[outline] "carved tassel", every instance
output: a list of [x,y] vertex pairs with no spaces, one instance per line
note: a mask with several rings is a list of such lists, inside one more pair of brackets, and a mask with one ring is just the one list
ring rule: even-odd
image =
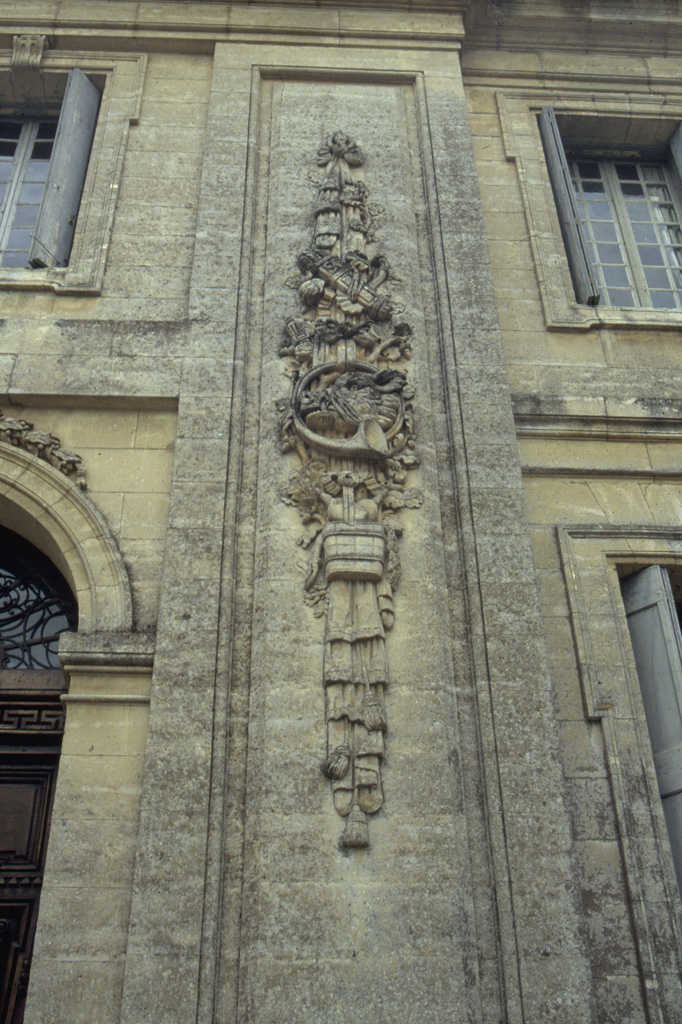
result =
[[361,710],[362,722],[369,731],[380,731],[385,732],[387,728],[387,721],[385,707],[382,701],[372,693],[368,693],[364,698],[361,705]]
[[341,837],[341,844],[345,847],[365,847],[369,845],[369,840],[367,820],[364,813],[357,804],[354,804],[346,820],[346,824]]
[[350,765],[351,751],[347,745],[341,745],[336,747],[333,753],[329,754],[323,765],[322,770],[326,777],[332,780],[341,780],[346,774]]

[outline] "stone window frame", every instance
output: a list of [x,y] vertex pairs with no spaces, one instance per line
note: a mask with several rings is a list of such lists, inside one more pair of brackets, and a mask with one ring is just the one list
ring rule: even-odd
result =
[[578,671],[586,720],[600,723],[624,872],[631,897],[630,909],[643,993],[652,1020],[664,1020],[661,993],[678,984],[682,963],[682,936],[677,885],[659,792],[639,682],[620,586],[620,577],[653,564],[682,570],[682,528],[659,526],[619,526],[590,524],[557,527],[557,537],[565,582]]
[[516,164],[519,185],[545,320],[547,328],[587,330],[599,326],[671,329],[682,329],[682,311],[581,305],[577,303],[537,120],[543,107],[552,106],[558,116],[573,119],[577,131],[584,130],[586,144],[593,148],[597,138],[603,137],[604,153],[619,152],[627,145],[635,149],[663,133],[668,139],[682,119],[682,90],[674,82],[642,83],[642,92],[617,93],[615,83],[605,83],[602,88],[584,90],[574,83],[556,90],[533,88],[496,90],[496,96],[505,156]]
[[[49,290],[60,294],[100,295],[130,125],[138,123],[147,59],[146,54],[124,53],[97,54],[85,51],[48,51],[43,58],[39,74],[43,78],[53,75],[66,75],[76,67],[102,84],[102,98],[68,266],[32,269],[0,267],[0,290]],[[21,110],[23,104],[3,96],[2,81],[10,82],[11,51],[0,51],[0,110],[7,115]]]

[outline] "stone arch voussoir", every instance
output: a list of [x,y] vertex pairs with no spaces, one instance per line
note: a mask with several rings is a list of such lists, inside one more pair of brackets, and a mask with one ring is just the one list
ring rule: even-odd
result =
[[105,519],[95,506],[69,478],[38,458],[16,447],[0,443],[0,524],[20,534],[41,550],[61,571],[72,588],[79,606],[79,633],[132,629],[133,608],[130,584],[124,562]]

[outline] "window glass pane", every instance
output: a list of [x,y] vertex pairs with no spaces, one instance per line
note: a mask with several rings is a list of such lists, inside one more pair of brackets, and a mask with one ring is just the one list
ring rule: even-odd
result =
[[58,121],[53,120],[49,121],[44,121],[40,123],[38,127],[37,138],[41,140],[45,139],[54,139],[56,134],[57,122]]
[[598,199],[604,196],[605,192],[605,187],[602,181],[586,181],[584,179],[582,183],[584,195],[588,198],[594,198]]
[[663,184],[655,186],[650,186],[647,190],[648,197],[658,203],[671,203],[671,196],[669,191]]
[[24,250],[26,253],[30,247],[32,239],[32,235],[30,230],[23,228],[14,228],[10,231],[8,243],[8,249],[13,250]]
[[633,223],[632,228],[635,239],[638,242],[656,242],[657,240],[656,232],[652,223]]
[[598,220],[605,220],[610,218],[611,214],[609,204],[606,202],[600,202],[590,201],[586,204],[588,214],[590,218]]
[[596,241],[612,242],[616,242],[618,239],[614,223],[604,222],[596,222],[591,225],[592,233]]
[[609,286],[623,287],[629,284],[628,276],[625,267],[605,266],[602,269],[605,283]]
[[17,206],[13,222],[13,228],[22,227],[34,227],[37,221],[39,206],[38,204],[23,204]]
[[25,181],[45,183],[49,168],[49,160],[38,160],[32,159],[28,162],[25,177]]
[[629,290],[621,289],[608,289],[608,296],[610,305],[624,307],[633,307],[639,304],[635,302],[633,292]]
[[676,214],[672,204],[662,203],[655,203],[654,207],[655,219],[670,223],[675,223],[677,220]]
[[630,180],[639,181],[639,176],[636,163],[615,163],[615,169],[618,177],[621,181],[626,180]]
[[643,164],[639,166],[642,179],[648,183],[660,182],[665,183],[665,177],[662,165],[660,164]]
[[638,203],[629,199],[625,204],[629,217],[633,221],[652,221],[652,214],[646,203]]
[[654,308],[680,308],[680,303],[676,299],[675,293],[668,291],[653,291],[651,294],[652,304]]
[[36,141],[33,146],[31,155],[33,160],[40,160],[49,161],[52,153],[53,143],[52,141]]
[[25,181],[21,187],[19,198],[19,203],[39,203],[42,198],[45,185],[41,182],[34,183]]
[[670,288],[670,283],[666,269],[661,269],[649,267],[645,267],[644,272],[647,284],[651,288]]
[[23,125],[23,122],[11,121],[0,121],[0,138],[5,139],[11,139],[18,140],[20,136]]
[[605,264],[612,263],[622,264],[623,260],[620,246],[616,244],[598,244],[597,247],[598,258],[600,262]]
[[663,266],[665,263],[663,253],[660,247],[655,246],[639,245],[638,250],[643,265],[648,265]]
[[2,255],[1,265],[8,267],[27,267],[27,262],[28,250],[16,252],[12,251],[7,251]]

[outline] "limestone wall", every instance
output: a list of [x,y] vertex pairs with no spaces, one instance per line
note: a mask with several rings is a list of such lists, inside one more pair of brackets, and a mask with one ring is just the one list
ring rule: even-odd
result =
[[675,1020],[679,1009],[678,899],[630,643],[619,588],[619,578],[652,562],[668,566],[675,580],[681,507],[679,471],[680,313],[576,306],[535,120],[545,103],[575,118],[576,129],[613,147],[626,130],[634,147],[646,131],[671,132],[682,111],[674,61],[655,59],[646,75],[634,41],[632,55],[565,54],[557,45],[511,54],[475,46],[465,53],[464,71],[500,320],[512,393],[542,613],[546,631],[560,734],[559,752],[564,773],[598,1016]]
[[[660,135],[681,119],[679,18],[657,0],[648,5],[649,34],[635,34],[620,3],[583,4],[580,13],[543,2],[354,7],[276,4],[23,2],[0,9],[0,84],[11,81],[12,37],[29,30],[50,35],[42,75],[80,66],[106,83],[71,265],[65,272],[0,274],[0,410],[55,434],[86,466],[87,492],[44,461],[30,487],[33,455],[0,442],[0,519],[53,556],[77,590],[88,628],[63,638],[67,722],[26,1024],[276,1024],[497,1022],[675,1021],[679,1019],[679,908],[619,589],[619,577],[652,561],[680,570],[680,332],[682,317],[576,306],[535,119],[542,104],[606,125],[653,122]],[[391,577],[394,623],[386,613],[388,564],[359,581],[338,572],[349,598],[342,635],[374,629],[391,670],[382,699],[388,724],[361,732],[381,733],[382,807],[366,814],[369,845],[345,843],[331,788],[325,695],[329,591],[323,544],[334,501],[346,526],[356,528],[355,505],[401,560],[401,578]],[[335,132],[345,133],[350,159],[333,164],[356,199],[345,225],[361,255],[346,276],[308,251],[336,222],[323,188]],[[361,446],[346,373],[365,374],[404,411],[396,432],[361,410]],[[311,411],[332,453],[303,497],[294,495],[311,449],[300,431]],[[378,482],[399,428],[412,460]],[[327,397],[295,384],[321,364],[329,376]]]

